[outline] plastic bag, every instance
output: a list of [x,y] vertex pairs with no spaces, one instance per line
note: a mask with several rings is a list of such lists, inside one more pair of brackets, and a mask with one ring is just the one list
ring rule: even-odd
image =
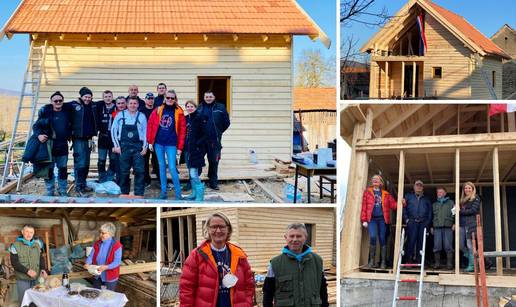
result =
[[[293,202],[294,198],[294,185],[287,183],[284,188],[283,190],[284,196],[288,201],[289,202]],[[297,193],[296,202],[301,202],[302,200],[302,194],[301,190],[297,189]]]

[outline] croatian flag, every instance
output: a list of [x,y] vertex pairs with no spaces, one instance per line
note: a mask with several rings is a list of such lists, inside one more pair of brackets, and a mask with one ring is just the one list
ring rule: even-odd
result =
[[427,48],[427,43],[425,31],[424,29],[423,14],[419,14],[421,15],[417,16],[417,24],[420,40],[421,42],[419,50],[419,56],[424,56],[426,52]]
[[489,116],[492,116],[499,113],[503,113],[516,112],[516,103],[509,103],[507,104],[490,104],[489,107]]

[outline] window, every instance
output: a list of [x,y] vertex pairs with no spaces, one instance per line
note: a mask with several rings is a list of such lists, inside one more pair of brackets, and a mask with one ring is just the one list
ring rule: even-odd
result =
[[442,67],[433,67],[433,78],[436,79],[442,79]]
[[496,71],[492,71],[492,86],[493,88],[496,87]]
[[306,242],[307,245],[313,247],[315,244],[315,224],[306,224],[305,222],[305,226],[308,234]]
[[199,103],[203,101],[204,97],[204,93],[207,91],[212,91],[216,97],[216,101],[225,105],[227,111],[230,113],[230,77],[222,76],[198,76],[198,90],[197,95]]

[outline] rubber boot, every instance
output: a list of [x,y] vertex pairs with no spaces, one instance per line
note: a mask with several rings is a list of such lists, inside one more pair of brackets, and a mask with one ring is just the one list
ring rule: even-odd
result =
[[67,179],[58,179],[58,186],[59,196],[69,196],[67,192],[67,186],[68,184]]
[[160,199],[164,200],[167,199],[167,190],[163,191],[161,191],[159,196],[159,200]]
[[55,178],[49,180],[45,180],[45,184],[47,192],[47,196],[54,196],[55,190]]
[[204,201],[204,195],[205,187],[203,183],[202,182],[197,184],[196,184],[191,188],[194,189],[195,189],[195,200],[196,202],[200,202]]
[[[189,200],[194,200],[196,196],[196,189],[194,188],[195,184],[191,184],[189,183],[191,187],[190,190],[191,188],[191,194],[185,196],[184,199]],[[185,190],[187,190],[186,188]]]
[[470,250],[468,253],[468,267],[463,271],[468,272],[474,272],[474,259],[473,254]]
[[433,269],[437,270],[440,269],[440,264],[441,266],[440,261],[441,255],[440,251],[438,252],[434,252],[434,264]]
[[452,270],[453,268],[453,261],[454,253],[452,252],[447,252],[446,255],[447,259],[446,264],[446,269],[448,270]]
[[386,246],[382,246],[381,249],[381,261],[380,268],[382,269],[386,269]]
[[376,245],[370,245],[369,255],[369,259],[368,266],[370,268],[375,268],[377,267],[375,261]]

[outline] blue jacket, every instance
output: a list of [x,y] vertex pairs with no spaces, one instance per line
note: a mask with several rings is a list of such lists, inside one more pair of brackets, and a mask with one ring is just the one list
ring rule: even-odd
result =
[[432,204],[429,198],[427,198],[424,194],[418,198],[414,192],[412,192],[405,195],[406,205],[403,209],[403,221],[407,224],[407,219],[413,221],[417,219],[422,223],[428,225],[432,222]]

